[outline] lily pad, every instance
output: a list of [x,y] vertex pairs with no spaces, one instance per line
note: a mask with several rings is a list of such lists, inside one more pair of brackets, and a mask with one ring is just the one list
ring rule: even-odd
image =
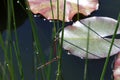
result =
[[[77,21],[74,23],[72,24],[74,25],[70,25],[66,27],[65,26],[64,33],[64,37],[63,48],[69,51],[70,54],[83,58],[87,57],[86,56],[87,44],[88,32],[89,30],[89,37],[88,54],[88,58],[91,59],[96,59],[103,58],[107,57],[110,46],[111,45],[112,37],[111,38],[107,38],[106,36],[110,36],[114,34],[114,31],[116,27],[117,21],[117,20],[111,18],[105,17],[89,17],[91,18],[82,19],[84,20]],[[118,37],[116,40],[115,38],[114,44],[112,48],[110,56],[111,55],[113,55],[119,52],[120,50],[120,40]],[[120,34],[120,28],[119,26],[117,33],[119,36]],[[61,33],[60,31],[60,39],[61,37],[62,31]]]

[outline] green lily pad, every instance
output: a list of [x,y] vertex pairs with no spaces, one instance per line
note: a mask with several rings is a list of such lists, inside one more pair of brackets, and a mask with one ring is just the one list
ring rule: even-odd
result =
[[[64,38],[63,47],[64,49],[69,51],[70,54],[83,58],[87,57],[86,56],[87,44],[88,32],[89,30],[89,37],[88,54],[88,59],[97,59],[107,57],[109,49],[111,44],[112,38],[108,38],[105,36],[109,36],[114,34],[114,31],[116,27],[117,22],[118,21],[111,18],[105,17],[89,17],[91,18],[82,19],[84,20],[77,21],[74,23],[72,24],[74,25],[70,25],[66,27],[65,26],[64,33]],[[117,54],[120,50],[120,37],[119,39],[115,39],[114,44],[112,48],[110,56],[111,55]],[[120,34],[120,26],[117,32],[117,34]],[[60,31],[60,39],[61,37],[62,31],[61,33]]]

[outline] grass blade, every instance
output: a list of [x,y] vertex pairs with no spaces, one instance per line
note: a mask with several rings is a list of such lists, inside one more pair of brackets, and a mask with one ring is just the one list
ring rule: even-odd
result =
[[104,65],[100,79],[100,80],[104,80],[104,78],[106,70],[109,60],[110,54],[112,49],[113,43],[114,45],[114,41],[118,28],[119,28],[120,18],[120,13],[118,17],[118,22],[117,22],[115,30],[113,35],[112,40],[109,51],[108,50],[108,55],[105,61]]
[[[33,39],[34,43],[33,46],[35,50],[36,56],[38,57],[34,57],[38,59],[36,59],[37,63],[36,61],[37,64],[35,65],[41,64],[45,64],[45,55],[43,53],[40,43],[38,38],[38,34],[36,29],[36,25],[34,19],[30,10],[29,4],[26,2],[27,9],[27,13],[31,24],[33,36],[34,41]],[[40,69],[41,76],[41,80],[45,80],[46,79],[45,74],[46,76],[46,69],[42,69],[44,68]],[[37,79],[38,72],[34,72],[36,73],[36,77]],[[37,69],[37,68],[36,67],[36,69]]]
[[84,71],[84,80],[87,80],[87,72],[88,60],[88,56],[89,44],[89,40],[90,30],[88,26],[88,32],[87,37],[87,41],[86,54],[85,64]]
[[14,7],[13,0],[11,0],[12,13],[13,21],[14,30],[15,36],[15,42],[13,42],[13,44],[15,52],[17,59],[19,71],[21,80],[24,80],[24,76],[23,71],[22,62],[20,54],[20,49],[18,43],[18,38],[16,28],[16,23],[15,16]]
[[63,80],[62,73],[62,67],[61,69],[62,65],[62,50],[63,44],[64,30],[65,22],[65,18],[66,4],[66,0],[64,0],[64,5],[63,16],[62,29],[62,34],[59,47],[58,46],[59,50],[59,56],[58,54],[59,58],[58,63],[58,68],[57,73],[56,80]]

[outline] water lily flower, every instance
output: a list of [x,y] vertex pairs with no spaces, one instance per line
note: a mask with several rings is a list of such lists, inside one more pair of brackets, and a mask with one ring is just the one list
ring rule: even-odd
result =
[[115,60],[113,73],[114,79],[115,80],[120,80],[120,52],[119,52]]
[[[58,15],[59,16],[59,20],[63,20],[64,4],[64,0],[51,0],[52,2],[52,6],[51,8],[50,0],[28,0],[28,2],[30,6],[31,11],[35,14],[39,14],[38,13],[42,15],[48,19],[54,19],[52,18],[57,19],[58,19]],[[99,3],[98,5],[98,0],[66,0],[66,4],[65,15],[65,21],[68,22],[72,19],[75,14],[79,12],[80,13],[81,13],[86,16],[89,15],[90,15],[90,13],[98,9]],[[57,8],[57,1],[59,1],[59,8]],[[53,10],[54,18],[52,15],[52,9]],[[79,5],[79,9],[78,11],[78,7]]]

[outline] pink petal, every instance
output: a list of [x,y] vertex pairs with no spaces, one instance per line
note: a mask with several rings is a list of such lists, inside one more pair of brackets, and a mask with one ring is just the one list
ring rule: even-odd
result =
[[120,52],[119,52],[116,59],[114,64],[114,68],[113,72],[114,80],[120,80]]
[[[79,13],[81,13],[85,15],[85,16],[90,15],[91,11],[92,13],[93,11],[98,9],[98,0],[79,0],[79,4],[77,4],[77,0],[66,0],[66,8],[65,17],[65,21],[67,21],[67,22],[71,20],[72,18],[78,11],[77,5],[79,5]],[[50,0],[28,0],[30,7],[31,11],[35,14],[39,13],[41,14],[48,19],[53,19],[52,14],[51,6],[50,4]],[[64,3],[64,0],[59,0],[59,20],[63,20]],[[52,6],[54,14],[54,19],[57,19],[57,0],[52,0]]]

